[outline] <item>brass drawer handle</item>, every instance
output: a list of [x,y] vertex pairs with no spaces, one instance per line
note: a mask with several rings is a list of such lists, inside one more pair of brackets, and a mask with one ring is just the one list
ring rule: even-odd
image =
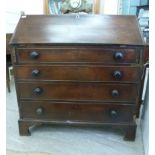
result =
[[30,58],[34,60],[39,58],[39,54],[40,55],[38,52],[34,51],[30,53]]
[[39,87],[38,87],[34,89],[33,90],[33,94],[37,95],[41,95],[43,93],[43,89]]
[[124,59],[124,54],[122,52],[119,51],[115,52],[114,57],[114,58],[116,61],[120,61]]
[[36,109],[36,114],[38,115],[42,115],[44,112],[44,108],[42,107],[40,107]]
[[119,95],[119,91],[117,90],[112,90],[112,96],[114,97],[118,97]]
[[113,77],[118,80],[119,80],[123,77],[122,72],[121,72],[117,70],[113,72]]
[[40,75],[40,70],[36,69],[34,69],[33,71],[32,69],[31,75],[34,77],[36,77]]

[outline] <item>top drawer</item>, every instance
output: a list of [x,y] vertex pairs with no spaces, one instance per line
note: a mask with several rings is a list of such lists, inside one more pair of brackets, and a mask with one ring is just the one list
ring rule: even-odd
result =
[[123,63],[124,64],[135,63],[139,63],[139,52],[138,50],[133,48],[127,49],[119,48],[115,49],[111,48],[92,48],[88,47],[90,48],[20,48],[16,49],[16,54],[17,62],[20,63],[100,63],[105,64],[119,64]]

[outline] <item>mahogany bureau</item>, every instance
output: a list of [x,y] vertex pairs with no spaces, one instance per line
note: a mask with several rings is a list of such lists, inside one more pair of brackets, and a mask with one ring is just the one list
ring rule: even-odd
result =
[[13,47],[12,57],[15,71],[15,80],[18,103],[20,117],[19,122],[19,129],[20,135],[30,135],[29,128],[31,126],[45,123],[82,125],[109,126],[119,128],[124,132],[124,140],[135,140],[136,126],[135,119],[139,112],[141,92],[141,81],[143,70],[143,53],[144,43],[140,31],[137,20],[135,16],[102,15],[64,15],[60,16],[46,15],[28,15],[21,17],[14,33],[11,39],[10,43]]

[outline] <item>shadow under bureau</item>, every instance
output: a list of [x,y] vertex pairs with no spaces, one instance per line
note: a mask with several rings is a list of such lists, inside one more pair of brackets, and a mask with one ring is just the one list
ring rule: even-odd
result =
[[91,125],[100,126],[105,125],[113,127],[118,127],[124,131],[124,138],[127,140],[135,140],[136,126],[135,119],[138,117],[141,98],[141,80],[143,73],[143,52],[144,44],[140,32],[137,20],[135,16],[121,16],[111,15],[107,16],[95,15],[80,15],[78,18],[74,15],[64,15],[60,16],[54,15],[28,15],[21,17],[11,40],[10,43],[13,47],[12,57],[15,71],[15,80],[20,118],[19,121],[19,129],[20,135],[30,135],[29,126],[47,123],[81,125]]

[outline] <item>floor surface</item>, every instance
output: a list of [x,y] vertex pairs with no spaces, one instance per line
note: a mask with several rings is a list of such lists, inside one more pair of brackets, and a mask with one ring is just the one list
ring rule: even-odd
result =
[[7,110],[7,149],[10,150],[28,152],[43,152],[48,153],[52,155],[144,155],[143,150],[143,146],[140,126],[138,125],[137,129],[137,133],[135,142],[124,141],[122,133],[119,131],[114,131],[111,129],[99,128],[77,127],[67,127],[53,126],[49,125],[39,126],[33,129],[30,136],[19,136],[18,129],[18,119],[19,117],[14,83],[12,78],[11,85],[11,93],[6,92]]

